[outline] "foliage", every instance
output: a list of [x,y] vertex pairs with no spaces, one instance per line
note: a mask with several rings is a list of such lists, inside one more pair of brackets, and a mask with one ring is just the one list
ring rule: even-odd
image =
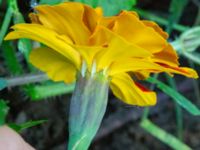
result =
[[3,125],[5,123],[5,119],[9,110],[9,106],[8,108],[7,103],[5,100],[1,99],[0,100],[0,125]]

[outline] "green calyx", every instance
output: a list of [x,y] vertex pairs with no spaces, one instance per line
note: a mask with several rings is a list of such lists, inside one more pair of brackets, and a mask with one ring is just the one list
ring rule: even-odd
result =
[[88,75],[82,76],[80,73],[77,79],[75,90],[72,96],[70,107],[69,122],[69,137],[68,150],[87,150],[90,145],[100,126],[101,122],[106,110],[108,97],[108,80],[106,76],[105,76],[101,73],[96,73],[92,76]]

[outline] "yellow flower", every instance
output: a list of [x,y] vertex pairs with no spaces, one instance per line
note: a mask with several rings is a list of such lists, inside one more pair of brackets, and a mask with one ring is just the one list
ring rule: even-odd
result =
[[35,7],[35,13],[30,14],[30,16],[32,23],[28,24],[19,24],[12,27],[13,31],[8,34],[5,39],[7,40],[23,38],[31,39],[45,44],[48,47],[40,47],[33,50],[30,55],[30,59],[31,63],[41,70],[47,73],[50,78],[55,81],[63,81],[67,83],[75,82],[76,78],[76,74],[80,73],[84,76],[86,73],[92,75],[100,72],[110,80],[109,84],[115,96],[122,100],[128,104],[141,106],[154,105],[156,102],[156,94],[152,91],[147,90],[134,80],[131,78],[130,73],[134,75],[136,79],[146,79],[152,73],[156,73],[165,72],[169,74],[177,73],[188,77],[197,78],[198,76],[194,70],[187,68],[179,67],[178,58],[176,53],[167,41],[168,36],[156,23],[144,20],[140,20],[138,16],[135,12],[122,11],[119,15],[111,17],[103,17],[101,8],[94,9],[81,3],[68,2],[53,6],[43,5]]

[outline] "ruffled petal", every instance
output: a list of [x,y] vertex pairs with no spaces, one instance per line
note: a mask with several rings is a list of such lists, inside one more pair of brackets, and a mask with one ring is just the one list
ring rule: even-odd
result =
[[97,9],[92,9],[92,8],[86,5],[84,5],[84,10],[83,21],[84,23],[92,34],[93,32],[98,24],[99,24],[100,19],[104,16],[102,16],[103,14],[102,9],[99,7],[95,8]]
[[66,57],[63,56],[51,49],[46,47],[43,47],[39,48],[33,49],[30,55],[30,62],[36,67],[47,74],[49,78],[55,81],[63,81],[67,83],[71,83],[75,81],[76,73],[76,69],[74,65],[70,63],[71,62],[67,60]]
[[165,39],[167,39],[169,36],[167,32],[163,31],[163,30],[159,25],[152,21],[144,20],[141,21],[145,24],[143,25],[145,25],[152,28],[158,33]]
[[[55,6],[41,5],[40,5],[36,7],[35,8],[36,11],[40,21],[44,26],[54,30],[55,31],[60,34],[64,34],[69,37],[70,37],[72,41],[76,44],[82,45],[87,43],[87,41],[91,33],[89,29],[93,28],[95,20],[95,14],[97,17],[97,13],[91,8],[84,5],[80,3],[70,2],[66,2],[68,3],[63,3]],[[88,17],[85,15],[89,15]]]
[[128,41],[137,45],[141,47],[150,51],[150,52],[155,53],[161,51],[167,45],[167,41],[157,32],[154,29],[147,26],[141,21],[140,21],[138,17],[131,12],[123,11],[122,11],[116,19],[112,30],[124,38]]
[[55,32],[52,30],[48,29],[41,25],[37,24],[18,24],[12,27],[15,30],[11,32],[5,37],[5,40],[9,40],[23,38],[28,38],[42,43],[46,45],[59,53],[64,56],[73,63],[74,63],[77,68],[80,68],[80,56],[78,52],[73,48],[72,48],[70,39],[63,35],[64,36],[59,35]]
[[148,51],[136,45],[130,43],[125,40],[118,35],[114,33],[106,28],[101,26],[100,25],[91,39],[90,38],[91,45],[98,46],[102,45],[102,46],[104,49],[98,53],[95,57],[95,61],[97,62],[98,68],[98,69],[102,69],[108,67],[112,62],[122,58],[127,58],[136,57],[143,58],[152,56],[152,54]]
[[155,92],[147,90],[147,89],[143,87],[139,84],[135,83],[128,74],[123,73],[123,74],[114,75],[111,81],[110,86],[115,96],[124,102],[131,105],[142,106],[148,106],[155,105],[156,103],[156,96]]

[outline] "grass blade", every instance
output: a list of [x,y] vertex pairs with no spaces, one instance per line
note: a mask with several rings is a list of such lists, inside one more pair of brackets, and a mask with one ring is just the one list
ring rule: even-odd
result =
[[148,82],[156,84],[156,86],[166,94],[172,98],[176,102],[186,110],[193,115],[200,115],[200,111],[194,104],[190,102],[190,100],[186,98],[182,95],[176,91],[174,90],[170,87],[156,79],[150,77],[150,78],[147,79]]
[[178,150],[192,150],[191,148],[182,142],[174,136],[168,133],[151,122],[150,120],[146,119],[144,120],[142,120],[141,124],[140,122],[140,126],[152,135],[157,138],[161,141],[166,144],[173,149]]

